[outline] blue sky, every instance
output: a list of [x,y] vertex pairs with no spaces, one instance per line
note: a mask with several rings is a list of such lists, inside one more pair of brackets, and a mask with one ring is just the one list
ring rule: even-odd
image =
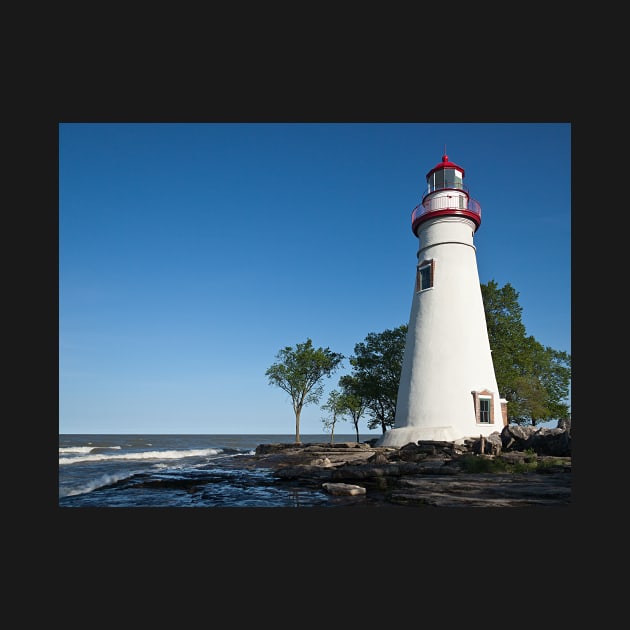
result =
[[[571,123],[64,123],[59,125],[59,433],[295,433],[295,419],[288,395],[268,383],[265,373],[281,348],[312,339],[314,344],[350,356],[367,334],[393,328],[408,322],[415,278],[417,241],[411,230],[411,210],[422,200],[426,173],[446,155],[465,170],[465,183],[482,208],[482,223],[474,238],[480,282],[510,283],[518,293],[526,332],[544,345],[571,354]],[[320,406],[303,409],[300,434],[324,433]],[[340,371],[324,381],[326,395],[351,368],[346,358]],[[353,433],[350,421],[336,424],[335,434]],[[360,434],[368,435],[365,419]]]

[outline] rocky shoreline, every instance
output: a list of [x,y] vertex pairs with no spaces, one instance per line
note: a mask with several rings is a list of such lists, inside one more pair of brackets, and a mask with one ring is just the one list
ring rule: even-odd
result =
[[253,455],[240,460],[239,465],[271,469],[278,484],[327,493],[332,498],[329,505],[343,507],[533,507],[563,506],[571,503],[571,471],[570,434],[567,428],[536,430],[532,427],[505,427],[501,433],[459,444],[444,442],[421,442],[408,444],[400,448],[378,447],[369,442],[260,444]]

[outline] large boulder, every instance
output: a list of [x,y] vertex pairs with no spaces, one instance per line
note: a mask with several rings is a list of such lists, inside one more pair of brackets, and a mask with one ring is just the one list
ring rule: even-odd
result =
[[544,427],[539,428],[531,425],[524,426],[513,424],[509,424],[504,427],[500,435],[503,451],[525,451],[531,449],[536,453],[542,455],[571,456],[571,441],[570,432],[562,428],[551,429]]

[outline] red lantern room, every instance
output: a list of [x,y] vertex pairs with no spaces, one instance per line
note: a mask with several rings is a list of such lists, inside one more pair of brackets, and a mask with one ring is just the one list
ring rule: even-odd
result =
[[420,204],[412,210],[412,231],[417,237],[417,231],[420,224],[427,220],[435,217],[448,215],[465,217],[470,219],[475,223],[475,233],[481,224],[481,208],[478,202],[470,197],[467,188],[463,184],[465,172],[461,166],[449,161],[448,157],[445,153],[440,162],[426,174],[427,189]]

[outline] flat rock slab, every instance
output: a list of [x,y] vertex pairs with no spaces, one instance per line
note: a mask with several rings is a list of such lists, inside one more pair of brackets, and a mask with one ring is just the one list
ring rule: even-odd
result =
[[500,473],[464,474],[443,477],[427,476],[401,477],[389,495],[388,501],[401,505],[410,505],[440,507],[506,507],[557,506],[571,503],[571,474],[564,472],[550,474],[530,473]]

